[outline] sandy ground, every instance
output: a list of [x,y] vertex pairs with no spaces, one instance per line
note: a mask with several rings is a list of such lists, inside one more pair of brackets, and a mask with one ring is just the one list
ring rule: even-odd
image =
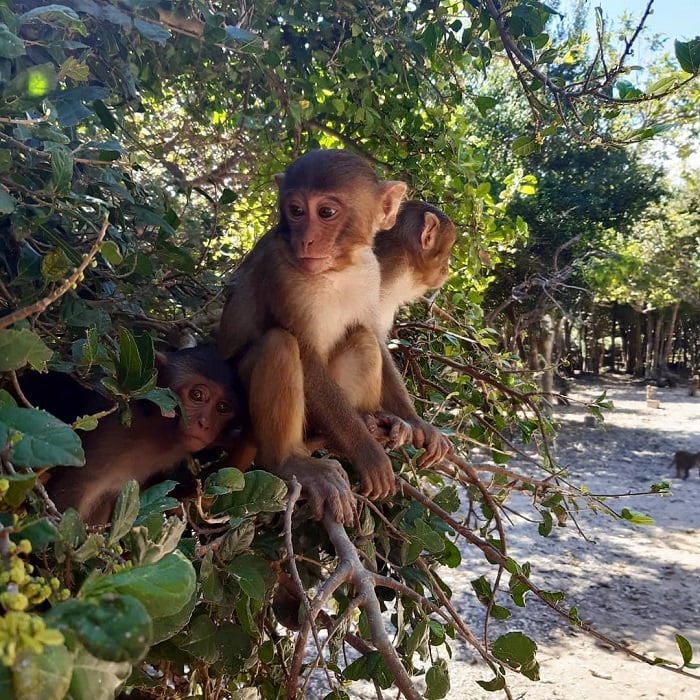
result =
[[[588,428],[583,422],[585,411],[580,404],[556,408],[555,415],[562,425],[555,444],[559,462],[568,469],[572,484],[585,484],[592,494],[628,494],[647,491],[651,484],[664,480],[671,484],[671,494],[633,496],[607,501],[618,512],[625,507],[654,517],[654,525],[639,527],[600,514],[582,513],[577,517],[586,539],[571,524],[554,530],[548,538],[541,538],[531,523],[515,520],[508,541],[511,557],[532,563],[532,581],[543,589],[565,591],[567,606],[576,605],[581,618],[606,635],[647,656],[681,660],[674,636],[678,632],[690,641],[696,653],[693,660],[700,663],[700,477],[696,469],[686,481],[676,479],[670,461],[675,450],[700,451],[700,397],[688,397],[686,388],[658,389],[659,409],[647,408],[644,386],[627,378],[612,376],[593,382],[576,382],[571,397],[588,401],[606,390],[615,407],[603,424]],[[593,639],[529,596],[525,610],[518,609],[505,594],[501,602],[515,612],[507,621],[490,623],[489,637],[519,629],[537,642],[541,681],[533,683],[515,672],[507,675],[513,697],[526,699],[611,700],[621,698],[661,698],[700,699],[700,668],[697,681],[638,661]],[[477,662],[471,650],[455,645],[450,671],[452,689],[447,700],[497,698],[503,695],[483,691],[474,681],[491,679],[490,669]],[[478,555],[467,550],[462,567],[444,576],[455,591],[457,605],[477,636],[482,633],[481,611],[469,584],[473,571],[486,572]]]

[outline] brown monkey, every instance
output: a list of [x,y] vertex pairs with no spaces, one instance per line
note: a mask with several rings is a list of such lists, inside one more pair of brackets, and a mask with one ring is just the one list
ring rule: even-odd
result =
[[[454,223],[440,209],[426,202],[411,200],[402,204],[393,227],[389,230],[380,232],[374,240],[374,251],[380,265],[381,279],[379,314],[379,328],[383,341],[390,334],[396,312],[401,305],[415,301],[428,290],[440,287],[447,278],[450,252],[456,240]],[[387,445],[390,449],[411,441],[416,448],[426,448],[418,461],[419,466],[428,466],[441,460],[452,449],[449,440],[438,430],[418,416],[400,374],[386,345],[381,342],[382,376],[381,411],[365,416],[368,426],[373,433],[380,428],[388,434]],[[355,343],[343,346],[331,361],[330,370],[335,381],[349,394],[356,387],[361,386],[363,369],[367,362],[362,352],[374,352],[373,346],[366,350],[363,344]]]
[[[312,458],[304,444],[305,426],[326,436],[328,443],[348,458],[360,477],[362,494],[372,498],[384,497],[396,489],[390,460],[372,436],[357,411],[379,409],[382,371],[378,319],[380,268],[372,249],[375,231],[392,228],[406,185],[398,181],[380,181],[364,159],[345,150],[314,150],[296,160],[277,181],[279,189],[279,223],[261,238],[234,273],[221,321],[219,346],[222,356],[239,360],[239,373],[248,393],[249,416],[257,452],[256,463],[285,479],[297,477],[317,519],[323,517],[326,504],[335,519],[349,524],[355,515],[347,474],[336,460]],[[363,382],[344,392],[329,374],[329,360],[347,343],[366,346]]]
[[672,464],[675,464],[676,473],[676,477],[679,478],[687,479],[689,476],[690,469],[698,467],[700,471],[700,453],[693,453],[685,451],[676,451],[673,458]]
[[88,524],[104,524],[108,521],[118,493],[128,480],[135,479],[141,484],[157,474],[171,469],[188,456],[213,444],[218,436],[240,413],[237,399],[233,391],[233,376],[226,363],[221,360],[213,346],[201,346],[165,354],[157,353],[158,385],[170,387],[178,396],[184,416],[164,417],[153,403],[143,400],[132,403],[132,418],[130,427],[122,425],[115,413],[101,420],[97,428],[82,438],[86,461],[84,468],[60,467],[50,470],[47,491],[59,509],[74,507]]

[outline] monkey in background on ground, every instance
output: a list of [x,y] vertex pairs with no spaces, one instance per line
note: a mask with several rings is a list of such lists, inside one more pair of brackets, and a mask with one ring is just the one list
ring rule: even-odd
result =
[[229,367],[218,355],[215,346],[205,345],[166,353],[157,353],[158,385],[171,388],[180,400],[183,414],[165,418],[156,405],[146,399],[131,403],[132,417],[130,426],[121,425],[118,415],[112,414],[100,420],[97,428],[82,437],[86,462],[84,467],[59,467],[51,469],[46,489],[60,511],[73,506],[88,524],[99,525],[108,522],[119,491],[128,480],[135,479],[142,485],[156,475],[170,470],[192,454],[213,444],[221,433],[240,417],[239,401],[234,391],[235,381]]
[[[239,373],[248,395],[249,420],[257,453],[255,463],[285,479],[297,478],[316,518],[321,519],[327,506],[336,521],[351,524],[355,516],[354,501],[345,469],[336,460],[313,458],[304,442],[306,431],[322,433],[331,447],[347,457],[359,476],[361,494],[374,499],[394,493],[395,482],[391,461],[366,426],[359,412],[373,412],[381,407],[382,353],[378,323],[380,269],[372,248],[376,231],[392,228],[407,185],[396,181],[380,181],[364,158],[343,150],[311,151],[293,162],[277,180],[279,191],[279,223],[261,238],[233,274],[220,325],[219,348],[222,357],[238,360]],[[362,379],[340,387],[329,374],[329,362],[347,345],[360,348]]]
[[679,478],[687,479],[689,476],[690,469],[697,467],[700,472],[700,453],[693,453],[685,451],[676,451],[673,458],[672,464],[675,465],[676,473],[676,477]]
[[[401,306],[415,301],[430,289],[438,289],[448,277],[450,252],[456,240],[456,232],[453,222],[438,208],[424,201],[411,200],[401,204],[394,227],[376,234],[373,248],[380,266],[381,278],[378,325],[381,339],[382,373],[381,411],[368,414],[364,417],[372,433],[380,427],[388,433],[387,446],[392,449],[408,442],[425,451],[418,460],[418,466],[428,466],[441,460],[451,451],[451,443],[441,432],[418,416],[400,373],[385,342],[392,328],[395,315]],[[356,348],[345,346],[331,361],[331,373],[336,382],[343,387],[349,376],[351,385],[358,385],[362,380],[362,362],[358,363]]]
[[694,375],[690,380],[688,386],[688,396],[694,397],[697,391],[700,386],[700,376]]

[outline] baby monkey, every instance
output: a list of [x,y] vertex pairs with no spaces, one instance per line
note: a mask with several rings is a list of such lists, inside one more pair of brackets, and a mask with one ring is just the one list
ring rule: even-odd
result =
[[240,415],[239,402],[233,390],[233,377],[228,366],[218,355],[215,347],[206,345],[156,355],[159,387],[169,387],[178,396],[183,414],[166,418],[152,402],[141,400],[131,403],[132,418],[130,427],[122,425],[115,413],[100,420],[98,427],[82,438],[86,461],[84,467],[58,467],[50,471],[46,489],[60,511],[72,506],[89,525],[107,524],[120,490],[128,480],[135,479],[142,485],[154,476],[170,470],[192,454],[213,444],[221,433]]
[[673,458],[672,464],[675,464],[676,473],[676,477],[686,479],[689,477],[689,473],[691,469],[697,467],[700,471],[700,453],[693,453],[685,451],[676,451]]

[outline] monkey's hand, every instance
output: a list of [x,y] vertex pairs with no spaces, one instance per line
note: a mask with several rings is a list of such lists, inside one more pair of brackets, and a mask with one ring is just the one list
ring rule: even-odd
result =
[[367,413],[363,416],[367,427],[369,431],[379,443],[389,450],[393,450],[406,444],[411,444],[413,439],[413,432],[412,428],[406,421],[395,415],[384,411],[372,413]]
[[295,477],[302,487],[302,493],[311,508],[314,519],[322,520],[327,506],[334,519],[343,525],[352,525],[356,520],[356,501],[351,489],[347,474],[339,462],[332,459],[321,459],[308,456],[295,455],[289,457],[275,469],[275,473],[285,481]]
[[360,493],[371,500],[383,498],[394,493],[396,489],[395,477],[393,472],[391,460],[379,444],[368,436],[368,440],[364,440],[353,449],[353,454],[349,454],[350,460],[360,479]]
[[417,460],[417,465],[422,468],[430,466],[437,463],[447,456],[452,450],[452,445],[449,439],[439,430],[422,419],[417,416],[410,421],[413,432],[413,445],[417,448],[424,448],[424,452]]

